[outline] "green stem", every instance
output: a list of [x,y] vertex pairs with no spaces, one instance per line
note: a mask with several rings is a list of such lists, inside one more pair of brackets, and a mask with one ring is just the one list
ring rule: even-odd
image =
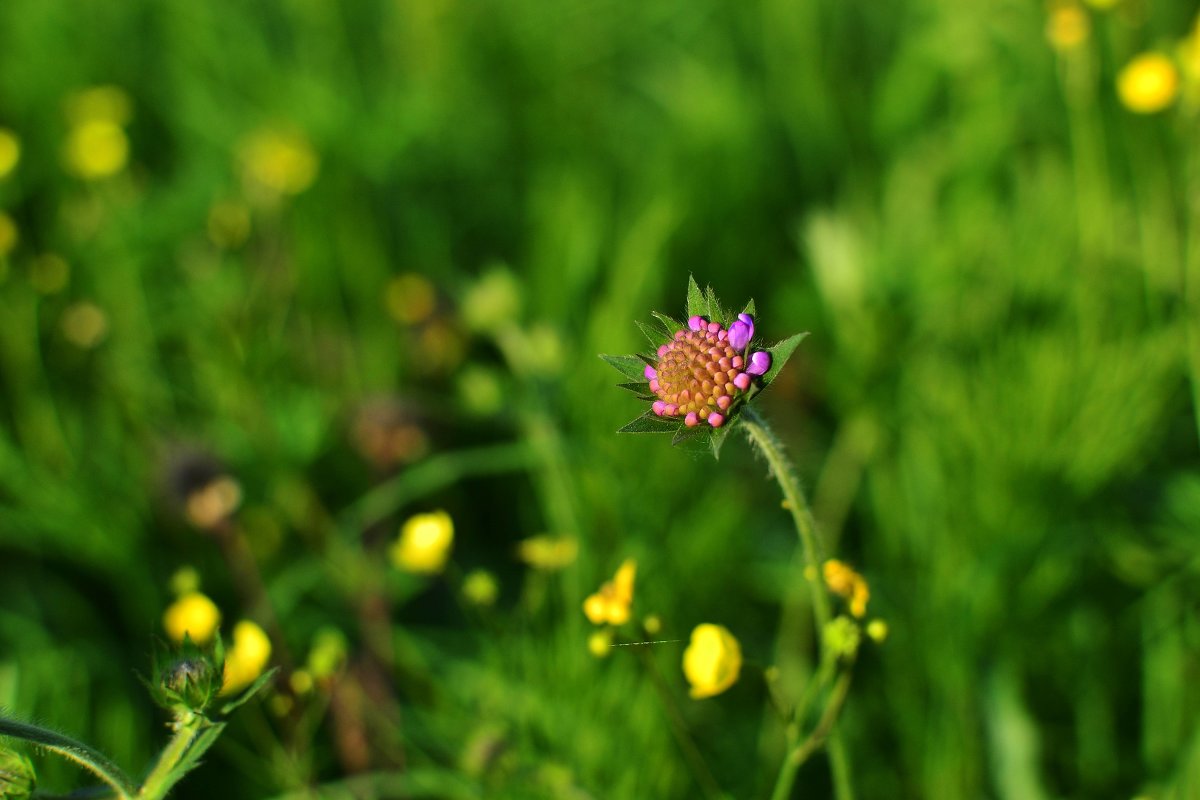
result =
[[[804,578],[809,584],[818,636],[824,631],[831,618],[830,602],[819,579],[823,559],[812,516],[804,492],[780,442],[762,415],[750,405],[742,411],[742,422],[752,443],[764,457],[783,494],[801,542],[806,566]],[[847,672],[834,688],[821,721],[801,747],[809,749],[794,767],[788,765],[795,757],[795,750],[786,758],[775,788],[775,798],[785,798],[789,795],[799,766],[809,754],[827,740],[832,779],[837,800],[854,800],[848,755],[837,732],[833,728],[849,685]],[[795,716],[792,723],[797,729],[803,720]],[[828,730],[822,730],[822,725],[828,717]]]
[[130,800],[136,791],[132,782],[108,757],[91,747],[54,731],[6,718],[0,716],[0,736],[7,736],[32,742],[89,770],[114,790],[119,800]]
[[202,716],[196,714],[178,723],[173,737],[160,754],[154,767],[144,781],[137,795],[138,800],[158,800],[165,797],[182,776],[187,772],[191,763],[199,757],[199,753],[194,753],[194,744],[209,725],[208,721]]
[[[831,694],[830,699],[818,723],[806,739],[796,746],[794,728],[790,729],[788,752],[784,759],[771,800],[786,800],[790,795],[797,771],[828,738],[832,752],[832,739],[835,725],[848,693],[851,681],[851,674],[848,669],[841,674]],[[839,797],[843,796],[838,781],[838,768],[846,769],[848,765],[844,762],[832,764],[835,786]],[[844,778],[847,782],[844,786],[849,787],[848,774]]]

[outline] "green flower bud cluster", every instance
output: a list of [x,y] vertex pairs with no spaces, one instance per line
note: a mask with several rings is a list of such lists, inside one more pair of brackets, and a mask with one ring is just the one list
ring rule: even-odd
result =
[[179,719],[185,719],[195,714],[202,714],[211,704],[222,689],[224,673],[224,648],[219,635],[215,636],[211,644],[202,647],[191,641],[187,635],[177,652],[164,646],[158,648],[154,656],[153,677],[148,686],[156,703]]

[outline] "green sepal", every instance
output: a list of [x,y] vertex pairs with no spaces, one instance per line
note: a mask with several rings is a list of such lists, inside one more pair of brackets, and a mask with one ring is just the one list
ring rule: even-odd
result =
[[653,394],[649,392],[648,384],[644,381],[639,383],[623,383],[617,384],[618,387],[631,392],[636,395],[639,399],[653,402],[656,398]]
[[248,701],[258,693],[275,675],[279,671],[280,667],[274,667],[261,675],[247,688],[236,698],[227,703],[221,707],[220,712],[221,716],[227,716],[239,707]]
[[771,354],[772,365],[761,378],[762,383],[764,387],[770,385],[790,358],[801,341],[808,336],[808,332],[803,332],[792,336],[777,343],[765,351]]
[[660,417],[651,411],[647,411],[631,421],[617,431],[619,433],[668,433],[673,432],[683,424],[678,419]]
[[647,362],[642,355],[615,355],[601,354],[600,358],[631,380],[645,382],[644,370]]
[[692,275],[689,275],[687,293],[687,302],[686,306],[688,319],[698,315],[706,318],[709,314],[709,307],[707,299]]

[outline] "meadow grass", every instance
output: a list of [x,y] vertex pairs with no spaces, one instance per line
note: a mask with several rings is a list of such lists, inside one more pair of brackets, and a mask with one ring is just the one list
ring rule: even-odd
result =
[[[769,797],[787,740],[762,675],[772,665],[791,700],[817,668],[814,626],[795,533],[765,464],[735,435],[716,464],[658,438],[613,433],[646,405],[621,392],[598,354],[632,352],[651,309],[681,316],[688,274],[733,302],[756,298],[758,328],[769,341],[811,332],[759,405],[796,462],[824,547],[864,573],[890,637],[860,654],[838,725],[859,798],[1200,797],[1199,615],[1200,177],[1194,6],[1180,2],[1061,6],[1010,2],[561,2],[81,2],[7,0],[0,7],[0,125],[20,142],[0,189],[0,399],[0,707],[94,744],[136,778],[169,736],[142,683],[178,569],[191,566],[230,630],[243,617],[265,625],[285,675],[310,663],[315,642],[345,641],[345,656],[308,692],[286,682],[242,709],[175,797],[694,798],[702,791],[647,667],[655,666],[714,782],[732,798]],[[664,644],[591,656],[582,602],[629,557],[638,561],[633,623],[657,614]],[[739,681],[716,698],[690,700],[679,665],[690,630],[714,622],[734,632],[745,660]],[[397,571],[388,554],[406,518],[442,508],[454,521],[451,565],[434,577]],[[1177,63],[1180,87],[1165,111],[1135,114],[1117,97],[1117,75],[1136,55],[1153,49]],[[579,555],[560,569],[535,569],[517,559],[518,542],[542,533],[575,538]],[[233,513],[205,524],[194,476],[230,475],[239,490]],[[87,782],[74,767],[35,752],[41,786],[64,791]],[[827,759],[804,763],[791,797],[833,796]],[[499,598],[482,608],[463,598],[465,576],[479,567],[495,575]]]

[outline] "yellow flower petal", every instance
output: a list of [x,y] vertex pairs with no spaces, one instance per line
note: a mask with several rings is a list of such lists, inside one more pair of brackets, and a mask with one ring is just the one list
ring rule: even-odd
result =
[[393,563],[404,571],[420,574],[433,574],[440,573],[448,560],[454,536],[453,522],[445,511],[436,511],[431,513],[415,515],[405,522],[402,527],[400,537],[389,552]]
[[220,694],[231,694],[249,685],[261,675],[269,662],[272,648],[269,638],[260,626],[250,621],[243,620],[236,625],[233,631],[232,644],[226,654],[223,684]]
[[163,624],[169,638],[176,643],[181,643],[184,639],[185,633],[194,643],[203,644],[211,639],[220,622],[221,614],[215,603],[205,595],[195,590],[185,594],[169,606],[164,613]]
[[1135,58],[1120,71],[1117,80],[1117,89],[1120,100],[1132,112],[1144,114],[1154,113],[1169,107],[1174,101],[1179,91],[1179,78],[1178,71],[1173,61],[1160,53],[1145,53]]
[[683,673],[691,686],[690,695],[698,699],[717,695],[731,687],[737,680],[742,662],[740,646],[736,638],[723,626],[707,623],[696,626],[683,656]]

